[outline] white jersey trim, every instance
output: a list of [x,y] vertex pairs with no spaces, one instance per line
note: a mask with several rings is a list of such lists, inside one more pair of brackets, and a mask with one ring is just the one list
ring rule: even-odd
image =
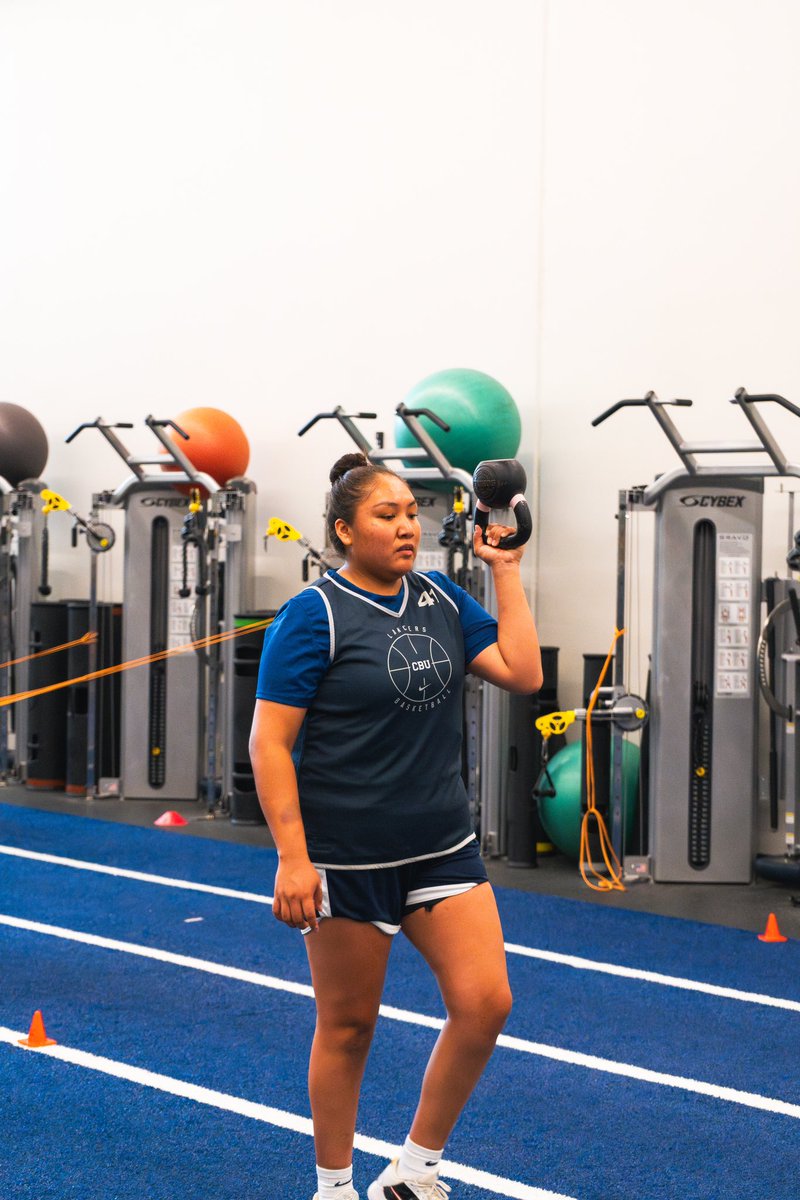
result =
[[477,840],[476,835],[472,833],[455,845],[445,850],[403,859],[376,863],[352,865],[312,862],[313,867],[318,870],[327,870],[348,871],[381,869],[402,866],[444,856],[456,852],[473,841]]
[[335,640],[335,627],[333,615],[330,603],[321,588],[317,587],[316,589],[324,604],[326,610],[329,628],[329,662],[333,663],[336,645]]
[[323,578],[350,596],[376,608],[385,613],[395,618],[401,617],[404,613],[408,602],[409,592],[407,581],[405,577],[402,578],[403,601],[399,610],[394,610],[375,601],[366,596],[362,595],[337,581],[330,573]]
[[432,587],[438,592],[450,603],[458,614],[458,605],[446,591],[432,579],[428,576],[421,577]]

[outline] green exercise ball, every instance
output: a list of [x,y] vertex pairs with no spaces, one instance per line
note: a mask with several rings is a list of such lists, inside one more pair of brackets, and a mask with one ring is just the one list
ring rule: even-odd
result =
[[[520,444],[521,424],[519,412],[512,396],[502,384],[485,373],[467,368],[455,368],[430,375],[417,384],[406,397],[404,403],[410,409],[428,408],[451,427],[446,433],[426,417],[420,418],[422,425],[445,455],[451,465],[472,474],[482,460],[515,457]],[[396,447],[403,449],[419,445],[399,415],[396,419]],[[405,466],[420,466],[419,462],[407,460]]]
[[[542,773],[536,785],[540,820],[551,842],[567,856],[578,859],[580,852],[580,834],[583,815],[581,809],[581,741],[567,744],[547,764],[555,795],[551,796],[547,794],[550,789],[546,775]],[[639,764],[640,752],[637,744],[623,741],[623,778],[625,805],[625,840],[627,846],[632,834],[638,797]],[[610,822],[605,820],[610,835]]]

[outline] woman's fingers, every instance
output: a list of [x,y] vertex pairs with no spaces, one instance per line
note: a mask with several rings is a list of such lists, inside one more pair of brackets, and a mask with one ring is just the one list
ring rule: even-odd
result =
[[319,875],[309,862],[287,865],[280,863],[276,878],[273,911],[275,917],[293,928],[310,928],[315,931],[318,925],[317,912],[322,904],[322,887]]

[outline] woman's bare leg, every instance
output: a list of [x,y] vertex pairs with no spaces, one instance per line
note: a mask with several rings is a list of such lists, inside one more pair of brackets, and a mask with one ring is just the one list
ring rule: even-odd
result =
[[316,1001],[317,1019],[309,1066],[309,1091],[313,1120],[317,1164],[327,1169],[344,1169],[351,1164],[360,1087],[378,1014],[392,938],[371,925],[342,918],[330,918],[320,921],[319,931],[305,936]]
[[429,912],[421,908],[403,919],[402,930],[427,961],[439,984],[448,1016],[429,1060],[409,1137],[418,1145],[436,1150],[444,1147],[460,1114],[483,1071],[511,1009],[511,994],[507,975],[503,936],[494,895],[488,882],[439,903]]

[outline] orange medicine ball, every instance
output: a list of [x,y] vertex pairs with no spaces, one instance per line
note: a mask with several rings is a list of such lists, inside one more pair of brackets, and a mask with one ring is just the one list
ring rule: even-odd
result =
[[207,474],[222,486],[230,480],[243,475],[249,463],[250,449],[247,437],[238,422],[231,415],[212,407],[197,407],[183,412],[172,419],[188,436],[188,441],[172,430],[168,431],[170,438],[183,452],[197,470]]

